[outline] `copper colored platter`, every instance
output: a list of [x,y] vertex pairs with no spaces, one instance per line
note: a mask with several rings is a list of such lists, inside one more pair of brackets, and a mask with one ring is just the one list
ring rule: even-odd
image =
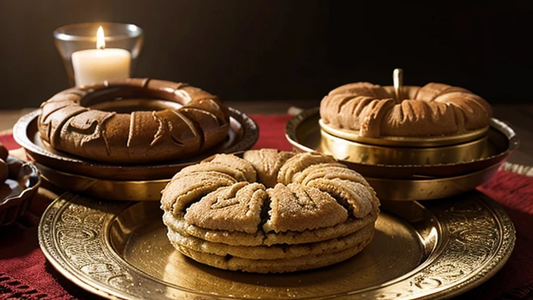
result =
[[13,128],[13,135],[16,142],[25,149],[30,158],[40,165],[68,174],[96,179],[120,181],[139,181],[169,179],[183,167],[199,161],[216,153],[231,153],[250,149],[258,139],[259,131],[255,122],[245,114],[233,108],[230,108],[230,131],[226,140],[218,146],[188,159],[154,164],[136,165],[114,165],[95,162],[90,161],[51,149],[41,142],[37,126],[37,119],[41,110],[34,111],[20,118]]
[[505,264],[513,249],[516,237],[512,222],[501,207],[481,193],[474,191],[441,201],[417,202],[382,202],[382,211],[376,223],[376,234],[372,242],[361,252],[352,258],[334,265],[314,270],[283,274],[255,274],[221,270],[200,264],[183,256],[172,247],[166,236],[167,231],[161,219],[162,212],[158,202],[105,201],[72,193],[63,194],[52,203],[43,214],[38,230],[40,247],[51,264],[64,276],[79,286],[97,295],[111,299],[331,299],[441,299],[450,298],[473,288],[488,280]]
[[[393,163],[385,164],[374,162],[373,156],[377,155],[386,156],[391,154],[381,145],[360,144],[349,140],[345,140],[322,131],[319,122],[319,107],[304,111],[290,119],[286,126],[286,137],[297,151],[311,152],[316,151],[333,155],[351,168],[366,176],[373,178],[406,179],[418,180],[454,177],[464,175],[483,170],[503,163],[519,145],[519,140],[514,130],[508,125],[496,119],[491,119],[487,135],[487,141],[476,146],[478,150],[483,150],[481,157],[470,160],[456,160],[454,163],[453,158],[448,158],[445,163],[416,164],[403,162],[400,158]],[[464,154],[469,150],[460,149],[461,145],[457,145],[458,149],[451,149],[449,153],[457,152]],[[435,157],[442,155],[437,148],[431,148]],[[410,152],[406,151],[406,155]]]

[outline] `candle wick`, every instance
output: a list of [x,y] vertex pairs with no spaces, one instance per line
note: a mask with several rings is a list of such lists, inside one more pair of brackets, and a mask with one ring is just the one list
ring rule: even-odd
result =
[[98,48],[98,49],[103,50],[105,49],[105,46],[104,45],[100,45]]

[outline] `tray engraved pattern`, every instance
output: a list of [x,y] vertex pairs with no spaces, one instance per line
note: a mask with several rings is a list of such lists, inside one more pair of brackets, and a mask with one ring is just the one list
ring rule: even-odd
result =
[[[428,229],[428,235],[435,238],[435,244],[415,268],[401,276],[360,289],[337,291],[331,291],[327,294],[316,295],[320,299],[329,298],[387,299],[408,298],[427,299],[448,298],[478,286],[497,272],[509,258],[515,243],[515,233],[513,224],[501,207],[481,193],[475,191],[440,201],[424,202],[424,209],[430,212],[430,218],[438,224]],[[122,233],[128,231],[127,221],[117,217],[120,213],[139,205],[152,206],[153,211],[158,210],[157,203],[146,203],[115,201],[101,201],[67,192],[54,201],[43,214],[39,228],[39,242],[45,255],[55,268],[73,282],[89,291],[107,298],[149,299],[192,298],[239,298],[239,293],[231,294],[230,288],[227,295],[196,290],[157,278],[128,262],[111,236],[128,238]],[[278,298],[311,298],[298,293],[298,287],[291,287],[276,294]],[[256,291],[269,291],[278,288],[275,284],[268,286],[258,281]],[[424,226],[424,220],[414,218],[407,223],[414,228]],[[267,275],[270,283],[283,282],[284,275]],[[250,281],[232,281],[233,289]],[[265,298],[260,294],[247,294],[246,298]],[[232,276],[254,276],[231,271]],[[139,216],[134,213],[129,216],[132,222]],[[401,202],[393,205],[411,205],[418,202],[406,203]],[[314,270],[318,277],[324,271]],[[345,273],[338,272],[339,281]],[[212,276],[225,273],[211,272]],[[127,245],[128,240],[117,243]]]

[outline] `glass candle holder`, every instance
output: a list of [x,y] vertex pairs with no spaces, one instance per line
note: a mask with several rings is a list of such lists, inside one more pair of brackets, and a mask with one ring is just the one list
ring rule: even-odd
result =
[[88,23],[81,23],[68,25],[57,28],[53,33],[56,47],[63,61],[70,85],[75,87],[76,81],[72,61],[72,54],[82,50],[96,49],[98,28],[101,26],[105,33],[105,47],[123,49],[129,51],[131,55],[130,76],[135,67],[143,45],[143,30],[139,26],[132,24],[104,22],[92,22]]

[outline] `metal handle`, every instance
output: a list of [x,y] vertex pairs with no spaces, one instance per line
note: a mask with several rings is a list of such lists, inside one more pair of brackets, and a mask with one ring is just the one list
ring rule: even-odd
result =
[[403,95],[402,91],[403,87],[403,70],[399,68],[395,68],[393,72],[393,84],[395,91],[396,101],[397,103],[401,103],[403,99]]

